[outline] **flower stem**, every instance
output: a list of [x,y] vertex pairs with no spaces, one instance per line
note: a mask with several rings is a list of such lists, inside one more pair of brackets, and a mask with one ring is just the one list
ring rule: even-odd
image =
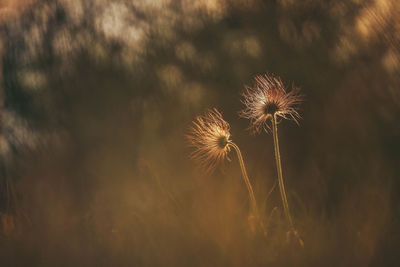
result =
[[261,228],[264,232],[265,235],[266,233],[264,226],[259,215],[259,213],[253,189],[249,179],[247,173],[243,159],[241,152],[239,148],[235,143],[231,142],[230,143],[230,144],[235,150],[236,151],[240,166],[242,174],[243,179],[245,183],[249,193],[251,212],[256,218],[259,221]]
[[289,223],[291,230],[294,230],[293,222],[290,214],[289,209],[288,203],[284,186],[282,171],[281,161],[280,157],[279,144],[277,127],[277,123],[276,116],[274,115],[271,120],[272,120],[273,133],[274,147],[276,164],[278,176],[278,180],[280,191],[281,196],[283,204],[284,210],[285,215]]

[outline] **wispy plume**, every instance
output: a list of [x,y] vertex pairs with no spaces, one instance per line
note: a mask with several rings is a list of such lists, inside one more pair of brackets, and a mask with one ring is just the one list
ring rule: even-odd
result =
[[258,133],[263,129],[267,132],[271,129],[268,123],[270,119],[271,121],[274,145],[275,160],[277,171],[278,181],[284,212],[289,224],[290,229],[289,233],[295,236],[298,240],[300,244],[303,248],[304,244],[294,227],[293,221],[290,212],[285,187],[282,171],[282,167],[280,154],[278,132],[278,118],[293,120],[297,123],[300,116],[296,108],[302,101],[301,95],[298,94],[298,89],[294,85],[290,92],[287,92],[280,78],[267,74],[262,76],[258,74],[255,78],[255,82],[254,87],[245,89],[242,102],[246,108],[239,113],[239,115],[250,120],[250,128],[254,133]]
[[[249,220],[252,231],[254,231],[257,227],[266,234],[265,228],[260,216],[252,185],[249,179],[241,152],[239,148],[230,138],[230,126],[222,117],[221,113],[216,108],[208,111],[202,116],[198,116],[193,123],[187,138],[191,146],[195,148],[191,155],[191,158],[198,161],[201,166],[208,172],[212,171],[215,167],[225,159],[229,159],[228,154],[232,148],[236,151],[242,174],[243,179],[249,194],[250,206],[250,211]],[[257,225],[253,224],[257,221]]]
[[242,95],[243,96],[242,103],[246,106],[243,110],[239,112],[239,116],[250,120],[250,128],[254,133],[258,133],[263,129],[267,132],[271,129],[267,121],[275,115],[278,118],[293,120],[297,123],[301,117],[297,110],[297,106],[302,102],[302,96],[298,93],[299,89],[293,86],[291,91],[287,92],[283,83],[280,78],[275,76],[266,74],[267,75],[256,75],[253,87],[246,87]]
[[193,122],[188,134],[186,136],[190,146],[194,147],[196,149],[191,153],[190,157],[199,163],[200,166],[208,172],[212,171],[219,163],[228,158],[228,154],[231,150],[230,129],[229,125],[222,117],[221,113],[216,108],[208,111],[202,116],[198,116]]

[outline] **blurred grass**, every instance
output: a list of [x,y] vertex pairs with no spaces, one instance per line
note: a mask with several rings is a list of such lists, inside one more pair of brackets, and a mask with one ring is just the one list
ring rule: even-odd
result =
[[[0,241],[0,255],[3,265],[75,266],[145,265],[248,266],[264,265],[329,266],[393,266],[399,263],[397,249],[400,243],[399,170],[400,149],[399,38],[398,4],[395,0],[357,1],[186,1],[52,1],[38,0],[20,11],[1,19],[1,124],[0,128],[1,180],[10,179],[15,186],[19,205],[18,211],[1,198],[2,230]],[[252,136],[245,131],[248,122],[237,118],[237,111],[242,108],[239,95],[245,83],[250,86],[252,75],[270,71],[301,88],[307,99],[302,106],[300,128],[289,122],[280,123],[281,152],[290,208],[297,228],[305,243],[304,251],[287,243],[279,192],[275,191],[264,201],[276,178],[271,137],[264,134]],[[213,175],[205,176],[186,158],[190,151],[183,141],[183,135],[194,116],[213,106],[222,110],[242,151],[257,198],[266,217],[277,206],[277,212],[271,221],[271,235],[267,240],[247,232],[247,194],[234,158]]]

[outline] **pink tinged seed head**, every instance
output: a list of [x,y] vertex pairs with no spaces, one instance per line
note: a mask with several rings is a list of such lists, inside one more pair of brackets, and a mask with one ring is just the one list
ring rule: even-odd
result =
[[267,133],[270,128],[267,122],[270,118],[274,117],[292,120],[298,123],[298,119],[301,118],[297,110],[297,106],[302,102],[302,96],[298,94],[299,89],[293,86],[291,91],[287,92],[280,78],[269,74],[257,75],[255,78],[254,87],[248,87],[247,85],[242,95],[243,96],[242,103],[246,106],[243,110],[239,112],[239,116],[250,120],[250,129],[255,133],[259,133],[263,128]]

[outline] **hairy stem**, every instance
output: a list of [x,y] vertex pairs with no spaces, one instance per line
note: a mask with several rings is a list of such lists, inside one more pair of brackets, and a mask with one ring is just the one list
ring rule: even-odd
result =
[[278,176],[278,180],[280,191],[281,196],[283,204],[285,216],[289,222],[290,227],[293,231],[294,228],[292,219],[290,214],[289,209],[288,203],[284,186],[282,171],[281,161],[280,157],[279,144],[277,128],[277,123],[276,116],[274,115],[271,120],[272,120],[273,133],[274,147],[276,164]]
[[239,148],[236,144],[232,143],[231,144],[232,146],[235,150],[237,154],[240,166],[242,172],[242,176],[247,188],[249,193],[249,197],[252,211],[257,211],[257,206],[253,190],[247,174],[242,155]]
[[249,193],[250,204],[251,208],[251,212],[256,218],[259,221],[261,229],[265,232],[263,233],[266,234],[266,232],[262,221],[261,220],[258,209],[256,200],[255,198],[253,189],[249,179],[247,173],[243,159],[241,152],[239,148],[235,143],[231,142],[230,143],[230,144],[235,150],[236,151],[240,166],[242,174],[243,179],[245,183]]

